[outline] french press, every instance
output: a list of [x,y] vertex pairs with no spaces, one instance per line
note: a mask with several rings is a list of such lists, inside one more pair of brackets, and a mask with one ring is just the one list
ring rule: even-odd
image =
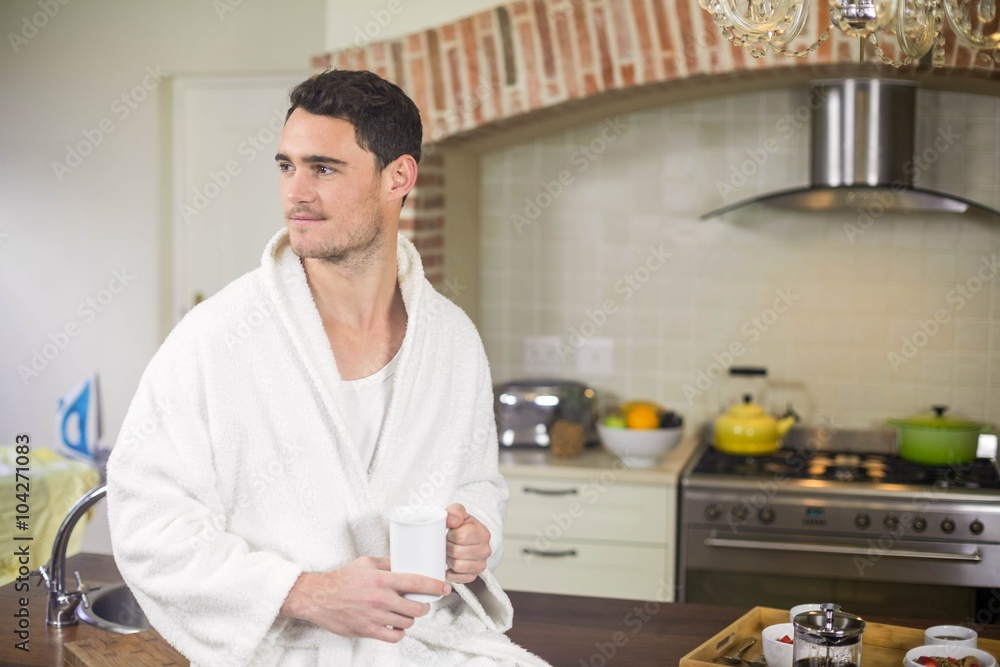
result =
[[865,628],[865,621],[857,616],[839,611],[841,606],[831,603],[825,603],[820,609],[799,614],[794,619],[793,667],[859,667],[861,663],[862,635]]

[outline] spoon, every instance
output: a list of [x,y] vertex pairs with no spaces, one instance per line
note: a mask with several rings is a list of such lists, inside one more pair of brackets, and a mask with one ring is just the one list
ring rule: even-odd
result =
[[754,645],[756,642],[756,638],[748,638],[743,644],[733,655],[726,655],[720,656],[722,660],[734,665],[740,665],[743,661],[742,656],[744,652]]
[[744,660],[744,663],[749,667],[767,667],[766,657],[762,654],[759,659],[755,660]]

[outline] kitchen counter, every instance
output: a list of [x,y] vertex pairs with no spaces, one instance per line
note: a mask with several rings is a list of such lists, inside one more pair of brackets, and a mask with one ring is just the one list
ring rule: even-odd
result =
[[[515,625],[507,634],[512,640],[555,665],[628,665],[635,667],[646,665],[677,665],[680,658],[747,611],[747,608],[689,604],[675,604],[513,592],[509,594],[515,610]],[[30,626],[30,653],[15,650],[11,624],[19,593],[14,592],[14,583],[0,588],[0,609],[4,609],[0,650],[0,667],[63,666],[65,662],[63,644],[81,639],[110,636],[106,632],[84,624],[61,630],[47,629],[44,622],[44,589],[33,586],[29,594]],[[114,582],[118,575],[112,557],[103,555],[81,554],[68,560],[69,571],[77,570],[89,581]],[[913,627],[925,627],[932,622],[885,618],[872,620]],[[981,626],[977,629],[982,637],[1000,639],[1000,626]]]
[[612,472],[618,481],[637,483],[676,485],[681,472],[698,445],[698,435],[687,435],[655,466],[648,468],[626,468],[617,456],[600,446],[588,447],[577,457],[555,457],[547,451],[524,449],[501,451],[499,459],[500,473],[510,475],[588,480],[608,471]]

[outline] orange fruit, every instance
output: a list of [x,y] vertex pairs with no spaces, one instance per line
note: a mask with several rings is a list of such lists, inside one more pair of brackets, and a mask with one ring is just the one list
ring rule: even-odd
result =
[[658,413],[652,406],[644,404],[639,404],[631,408],[626,415],[626,424],[629,429],[654,429],[659,427],[659,417]]

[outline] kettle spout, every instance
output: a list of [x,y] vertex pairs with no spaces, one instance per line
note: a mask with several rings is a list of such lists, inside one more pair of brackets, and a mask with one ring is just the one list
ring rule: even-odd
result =
[[778,437],[783,438],[791,428],[795,424],[796,420],[794,416],[787,416],[777,421],[776,425]]

